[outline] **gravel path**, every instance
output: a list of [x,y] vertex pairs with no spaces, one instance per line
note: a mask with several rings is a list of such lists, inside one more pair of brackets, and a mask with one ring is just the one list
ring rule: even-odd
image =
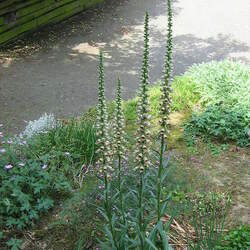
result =
[[[142,38],[144,14],[148,9],[151,17],[150,25],[151,31],[151,65],[150,78],[153,83],[161,78],[165,49],[166,25],[167,15],[166,0],[107,0],[104,5],[87,11],[64,22],[42,30],[26,37],[0,51],[0,121],[8,131],[15,132],[23,128],[25,124],[24,120],[35,120],[45,112],[52,112],[61,118],[80,114],[91,106],[96,104],[97,94],[97,78],[98,52],[99,48],[103,48],[105,55],[105,78],[108,98],[111,99],[115,97],[116,80],[119,75],[123,82],[124,98],[129,98],[134,96],[139,83],[142,48],[143,42]],[[175,37],[174,60],[174,74],[182,74],[191,64],[214,60],[220,60],[226,58],[237,58],[250,64],[250,0],[209,0],[174,0],[174,33]]]

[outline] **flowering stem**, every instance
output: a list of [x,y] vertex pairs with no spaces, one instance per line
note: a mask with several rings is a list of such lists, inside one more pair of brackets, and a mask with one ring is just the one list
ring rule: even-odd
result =
[[162,98],[161,109],[161,119],[160,123],[161,127],[160,138],[160,158],[158,171],[157,182],[157,215],[158,223],[161,219],[162,215],[162,208],[161,204],[162,200],[162,183],[163,161],[163,157],[165,149],[166,138],[168,131],[168,117],[169,119],[171,100],[170,95],[171,89],[170,82],[172,67],[172,17],[173,17],[171,5],[171,0],[167,0],[168,8],[168,28],[167,41],[165,61],[165,65],[164,80],[162,81],[162,85],[161,89],[162,93],[161,100]]
[[143,225],[144,221],[144,211],[143,207],[144,203],[144,175],[148,168],[150,164],[149,160],[150,154],[150,131],[149,129],[150,125],[149,106],[148,108],[149,102],[148,88],[149,82],[148,70],[149,64],[149,15],[147,11],[145,16],[144,33],[144,47],[142,67],[142,71],[140,89],[141,92],[139,97],[138,106],[138,124],[136,149],[135,149],[137,169],[139,170],[140,180],[139,178],[138,193],[138,216],[137,220],[139,232],[140,248],[143,250],[145,247],[145,230]]

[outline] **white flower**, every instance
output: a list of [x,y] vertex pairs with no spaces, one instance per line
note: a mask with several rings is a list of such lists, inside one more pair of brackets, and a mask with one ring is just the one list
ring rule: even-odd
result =
[[3,137],[3,133],[1,131],[0,133],[0,137]]
[[6,149],[2,148],[4,149],[0,149],[0,153],[5,153],[6,151]]
[[5,169],[8,170],[13,168],[13,165],[9,164],[5,166]]
[[67,156],[70,156],[70,153],[69,152],[65,152],[66,157]]
[[25,164],[21,162],[22,163],[19,163],[20,168],[21,167],[24,167],[25,165]]

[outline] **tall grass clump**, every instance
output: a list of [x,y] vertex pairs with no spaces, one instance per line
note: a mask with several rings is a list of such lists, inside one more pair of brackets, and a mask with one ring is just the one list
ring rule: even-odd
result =
[[210,192],[202,194],[197,194],[193,200],[191,197],[192,217],[192,224],[194,228],[195,232],[195,240],[188,246],[192,249],[216,249],[216,247],[219,243],[221,239],[222,234],[224,230],[226,216],[231,202],[231,196],[227,194],[221,193],[215,193]]

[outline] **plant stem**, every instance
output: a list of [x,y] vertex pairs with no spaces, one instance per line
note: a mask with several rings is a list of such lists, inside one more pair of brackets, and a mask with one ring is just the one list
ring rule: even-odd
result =
[[144,250],[144,238],[143,221],[143,173],[140,174],[139,192],[139,197],[138,201],[139,201],[138,205],[139,209],[139,216],[138,221],[139,225],[140,235],[139,235],[141,246],[140,244],[140,249],[143,250]]
[[104,204],[106,215],[107,213],[108,221],[109,225],[111,234],[112,236],[115,247],[117,250],[119,249],[116,241],[115,234],[112,223],[112,219],[111,204],[109,200],[108,194],[109,196],[109,191],[108,182],[107,173],[104,173],[105,190],[105,200]]
[[123,221],[124,225],[126,221],[125,218],[125,214],[123,204],[123,196],[121,184],[121,156],[119,153],[118,160],[118,181],[119,195],[120,207],[122,215]]
[[161,181],[162,177],[163,161],[164,147],[165,139],[164,141],[164,136],[161,136],[161,144],[160,155],[160,159],[158,171],[157,186],[157,215],[158,223],[160,220],[162,215],[161,214],[161,206],[162,188],[162,183]]

